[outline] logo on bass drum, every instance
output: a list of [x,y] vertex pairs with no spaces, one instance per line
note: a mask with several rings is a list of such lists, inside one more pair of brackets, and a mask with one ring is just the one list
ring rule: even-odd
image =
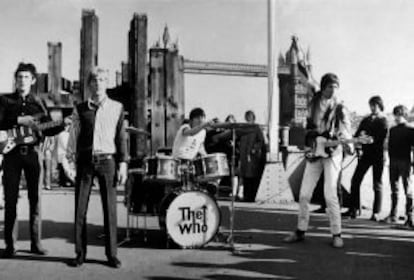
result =
[[209,230],[208,229],[206,218],[207,206],[203,205],[200,210],[191,210],[191,207],[179,207],[178,209],[180,210],[182,223],[178,225],[181,234],[205,233]]

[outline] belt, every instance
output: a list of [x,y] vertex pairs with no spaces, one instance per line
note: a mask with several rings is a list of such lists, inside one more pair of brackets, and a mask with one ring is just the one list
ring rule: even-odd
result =
[[19,146],[14,149],[18,154],[22,155],[26,155],[30,152],[34,151],[35,149],[33,145],[21,145]]
[[112,159],[113,159],[113,154],[106,154],[102,153],[100,154],[96,154],[92,155],[92,162],[96,164],[97,163]]

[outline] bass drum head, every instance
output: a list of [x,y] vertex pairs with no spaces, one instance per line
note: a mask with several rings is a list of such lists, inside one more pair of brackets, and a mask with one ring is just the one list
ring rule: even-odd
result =
[[[199,248],[211,241],[218,231],[220,223],[220,212],[215,200],[205,192],[197,191],[191,191],[178,194],[170,203],[166,212],[165,221],[165,225],[167,232],[173,241],[183,248]],[[171,196],[166,200],[166,201],[170,200]]]

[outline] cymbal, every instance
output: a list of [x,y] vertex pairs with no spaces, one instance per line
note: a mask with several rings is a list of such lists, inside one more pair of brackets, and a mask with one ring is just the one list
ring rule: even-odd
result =
[[246,129],[258,127],[260,126],[258,124],[242,123],[216,123],[211,126],[213,128],[231,129]]
[[143,129],[139,128],[137,128],[132,126],[128,126],[127,128],[126,126],[126,131],[130,133],[137,134],[142,134],[149,135],[151,134]]

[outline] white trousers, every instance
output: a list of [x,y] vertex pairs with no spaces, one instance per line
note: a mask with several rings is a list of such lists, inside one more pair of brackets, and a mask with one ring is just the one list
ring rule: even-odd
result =
[[329,218],[331,233],[334,234],[341,234],[341,217],[339,201],[337,191],[338,178],[340,173],[342,160],[342,152],[330,158],[322,159],[312,162],[307,162],[304,173],[301,186],[299,200],[298,229],[302,231],[307,231],[310,217],[309,206],[312,195],[323,170],[324,172],[324,195],[327,208],[326,210]]

